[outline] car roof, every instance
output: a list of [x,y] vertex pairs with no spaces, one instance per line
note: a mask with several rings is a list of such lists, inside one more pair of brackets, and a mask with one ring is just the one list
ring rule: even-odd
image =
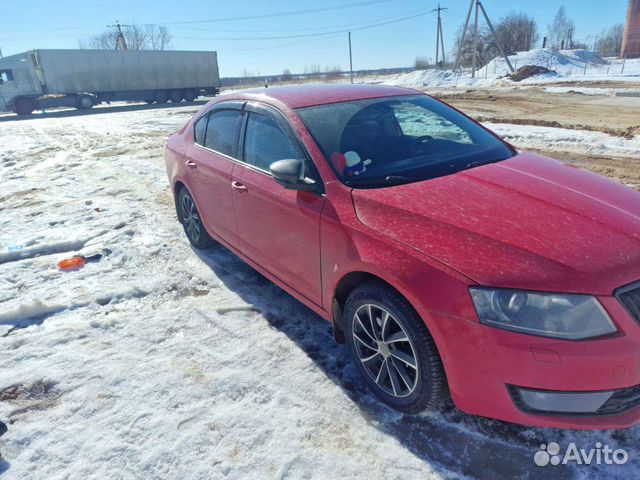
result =
[[356,100],[403,95],[414,95],[422,93],[412,89],[392,86],[359,84],[359,85],[340,84],[324,85],[311,85],[276,87],[244,90],[228,96],[234,98],[252,99],[264,101],[271,99],[279,101],[291,108],[298,108]]

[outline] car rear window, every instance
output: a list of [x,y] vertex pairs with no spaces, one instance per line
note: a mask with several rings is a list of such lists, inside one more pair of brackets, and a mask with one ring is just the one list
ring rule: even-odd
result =
[[210,112],[204,142],[205,147],[228,156],[234,156],[238,138],[241,116],[241,112],[237,110],[222,110]]
[[200,118],[196,123],[194,127],[194,141],[198,144],[204,146],[204,143],[207,125],[208,118],[208,114]]

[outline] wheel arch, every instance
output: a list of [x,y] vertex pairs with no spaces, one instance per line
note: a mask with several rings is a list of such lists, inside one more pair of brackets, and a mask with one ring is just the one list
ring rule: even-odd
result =
[[174,196],[177,197],[180,192],[183,188],[187,188],[188,191],[188,189],[185,183],[181,180],[176,180],[174,183],[173,190]]
[[333,291],[332,302],[332,321],[338,329],[344,330],[342,314],[347,299],[352,292],[361,285],[370,282],[379,282],[390,288],[407,301],[410,306],[423,321],[427,329],[426,321],[420,313],[420,310],[416,304],[414,299],[406,292],[396,286],[397,282],[376,273],[362,269],[349,272],[342,276],[336,285]]
[[189,193],[189,190],[185,183],[181,180],[177,180],[174,182],[173,189],[174,204],[178,220],[182,222],[182,219],[178,202],[178,198],[181,191],[185,188]]

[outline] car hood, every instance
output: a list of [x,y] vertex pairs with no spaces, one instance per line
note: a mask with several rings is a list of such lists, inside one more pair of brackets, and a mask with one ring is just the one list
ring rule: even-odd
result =
[[529,153],[522,153],[508,160],[463,171],[456,174],[416,183],[379,189],[353,189],[352,194],[357,216],[364,224],[445,264],[480,284],[489,286],[608,295],[620,286],[640,279],[640,193],[611,180],[567,164]]

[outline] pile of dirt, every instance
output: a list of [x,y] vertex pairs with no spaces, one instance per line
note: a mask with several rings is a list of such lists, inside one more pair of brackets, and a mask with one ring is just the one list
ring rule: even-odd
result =
[[508,76],[512,80],[518,82],[536,75],[547,74],[558,74],[554,70],[550,70],[544,67],[537,65],[524,65]]

